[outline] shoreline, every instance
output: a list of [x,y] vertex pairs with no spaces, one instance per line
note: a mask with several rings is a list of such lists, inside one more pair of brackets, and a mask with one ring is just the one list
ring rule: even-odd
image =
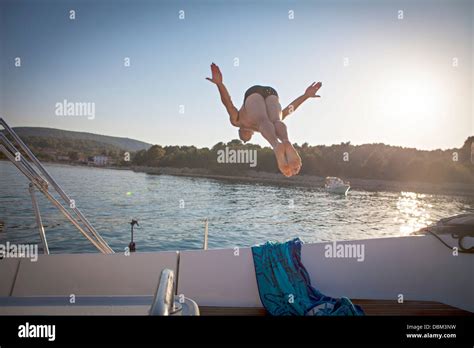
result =
[[[286,178],[281,174],[249,171],[244,175],[226,175],[209,173],[207,170],[203,169],[161,167],[159,168],[152,167],[134,166],[129,168],[135,172],[145,173],[151,175],[167,175],[211,179],[235,182],[240,182],[290,186],[309,187],[316,187],[323,188],[325,181],[324,177],[305,175],[300,175],[290,178]],[[352,189],[376,192],[380,191],[399,192],[403,191],[408,192],[414,192],[424,194],[453,195],[474,197],[474,185],[463,183],[446,183],[441,185],[433,183],[419,182],[405,182],[388,180],[374,179],[344,178],[344,180],[349,181]]]
[[[151,175],[166,175],[219,180],[223,181],[273,185],[279,186],[324,188],[325,178],[316,176],[306,175],[300,175],[290,178],[286,178],[281,174],[265,172],[248,171],[243,175],[227,175],[210,173],[208,170],[200,168],[186,168],[133,166],[127,167],[105,166],[101,167],[97,166],[87,166],[67,163],[47,162],[43,164],[76,167],[118,170],[128,170],[139,173],[143,173]],[[351,190],[362,190],[372,192],[384,191],[393,192],[414,192],[422,194],[452,195],[474,197],[474,185],[466,183],[457,183],[449,182],[442,185],[433,183],[421,182],[406,182],[389,180],[377,179],[344,178],[345,181],[349,181],[351,186]]]

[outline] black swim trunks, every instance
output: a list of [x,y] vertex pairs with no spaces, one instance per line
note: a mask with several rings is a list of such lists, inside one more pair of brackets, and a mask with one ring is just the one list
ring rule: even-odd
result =
[[250,87],[245,93],[244,102],[245,104],[246,99],[252,94],[257,93],[261,95],[264,99],[271,95],[275,95],[278,96],[278,94],[274,88],[268,86],[264,86],[257,85]]

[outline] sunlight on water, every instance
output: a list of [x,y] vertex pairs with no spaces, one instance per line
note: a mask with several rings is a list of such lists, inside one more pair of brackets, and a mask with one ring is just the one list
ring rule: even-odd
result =
[[433,222],[430,217],[429,209],[433,206],[427,202],[427,198],[431,195],[420,194],[413,192],[401,192],[397,202],[398,216],[393,220],[401,226],[399,228],[400,234],[405,236],[411,233],[429,225]]

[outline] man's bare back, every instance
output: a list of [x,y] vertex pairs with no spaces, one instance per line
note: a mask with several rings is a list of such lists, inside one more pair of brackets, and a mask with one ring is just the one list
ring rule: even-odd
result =
[[309,98],[319,97],[316,93],[322,85],[321,82],[311,84],[306,90],[304,94],[296,99],[282,111],[277,92],[272,87],[266,86],[253,86],[247,90],[242,107],[238,110],[233,104],[229,94],[222,80],[222,74],[218,66],[213,63],[211,66],[212,78],[205,78],[217,85],[221,98],[222,102],[226,108],[229,115],[231,124],[239,128],[239,138],[245,142],[250,140],[254,132],[260,132],[265,139],[269,142],[274,151],[279,169],[285,176],[289,177],[298,174],[301,168],[301,158],[289,140],[286,126],[283,122],[283,119],[294,111],[300,105]]

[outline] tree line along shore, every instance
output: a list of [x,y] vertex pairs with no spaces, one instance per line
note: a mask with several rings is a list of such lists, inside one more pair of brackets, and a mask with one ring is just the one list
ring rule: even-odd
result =
[[[251,182],[271,182],[277,184],[293,184],[307,186],[321,186],[325,176],[337,176],[351,181],[351,187],[368,189],[401,188],[407,190],[433,192],[454,191],[471,195],[474,187],[474,136],[469,137],[460,148],[428,151],[380,144],[353,145],[349,142],[328,146],[323,145],[313,146],[306,143],[301,145],[294,144],[302,159],[303,166],[299,175],[288,179],[279,173],[272,149],[253,144],[244,144],[239,140],[217,143],[211,148],[199,148],[192,146],[166,146],[154,145],[140,151],[127,151],[113,145],[87,140],[28,136],[23,139],[41,161],[95,165],[90,158],[100,156],[107,158],[101,165],[115,168],[132,169],[153,174],[164,174],[211,177],[232,180],[243,180]],[[252,162],[236,163],[228,155],[229,151],[251,153]],[[227,161],[222,160],[224,152]]]

